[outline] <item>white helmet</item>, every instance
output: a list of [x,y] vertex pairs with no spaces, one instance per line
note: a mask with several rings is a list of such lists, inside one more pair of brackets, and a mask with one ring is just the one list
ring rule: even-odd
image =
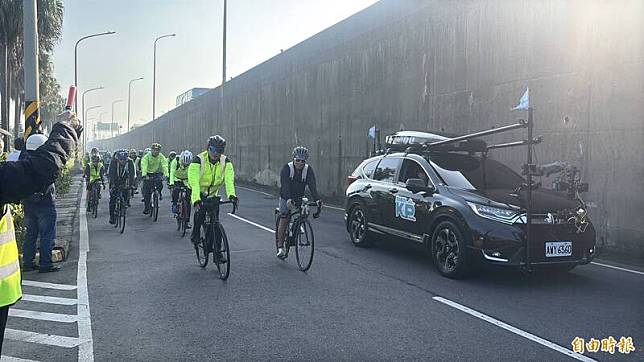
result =
[[180,155],[182,164],[187,165],[191,163],[193,158],[193,154],[188,150],[184,150]]
[[27,138],[26,145],[26,150],[33,151],[37,149],[45,143],[48,139],[48,137],[43,134],[33,134]]
[[144,153],[146,154],[151,152],[151,148],[147,147],[149,148],[145,148]]

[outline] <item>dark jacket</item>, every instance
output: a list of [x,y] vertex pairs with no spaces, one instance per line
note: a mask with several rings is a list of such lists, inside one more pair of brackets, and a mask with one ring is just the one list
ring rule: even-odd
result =
[[290,169],[287,163],[282,169],[280,173],[280,197],[286,200],[291,199],[299,199],[304,196],[306,186],[308,186],[314,201],[316,201],[320,199],[317,191],[315,174],[312,166],[309,165],[305,182],[302,181],[302,171],[295,169],[293,179],[290,178]]
[[0,163],[0,204],[16,203],[45,188],[54,182],[59,172],[65,165],[76,146],[81,130],[75,130],[70,125],[62,123],[56,123],[51,130],[48,141],[36,150],[31,152],[19,161]]
[[114,160],[110,164],[108,171],[108,179],[111,187],[118,186],[130,186],[134,185],[135,169],[134,162],[128,158],[128,160],[124,167],[121,166],[118,160]]

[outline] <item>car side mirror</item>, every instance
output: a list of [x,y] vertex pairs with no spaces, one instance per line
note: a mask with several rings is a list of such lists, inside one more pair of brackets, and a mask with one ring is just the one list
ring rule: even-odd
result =
[[424,180],[419,178],[411,178],[406,181],[406,188],[410,191],[414,193],[425,192],[431,194],[435,193],[436,189],[432,184],[428,186]]

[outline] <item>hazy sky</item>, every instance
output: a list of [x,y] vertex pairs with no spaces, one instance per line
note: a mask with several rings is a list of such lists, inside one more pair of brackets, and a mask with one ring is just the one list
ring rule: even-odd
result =
[[[55,74],[65,93],[68,86],[74,83],[74,43],[84,35],[112,30],[118,34],[85,40],[79,45],[78,60],[79,94],[84,90],[103,85],[105,89],[86,95],[86,106],[102,105],[101,109],[90,111],[87,119],[96,118],[103,112],[103,121],[110,121],[112,102],[121,98],[124,102],[115,104],[115,120],[119,120],[125,125],[127,114],[128,81],[141,76],[146,79],[133,83],[131,123],[144,123],[152,118],[153,41],[158,36],[175,32],[177,37],[161,39],[157,44],[157,89],[156,104],[157,116],[174,108],[176,96],[193,87],[214,87],[221,84],[223,0],[64,0],[65,12],[63,38],[55,50]],[[228,25],[227,76],[234,77],[285,50],[376,2],[376,0],[228,0]]]

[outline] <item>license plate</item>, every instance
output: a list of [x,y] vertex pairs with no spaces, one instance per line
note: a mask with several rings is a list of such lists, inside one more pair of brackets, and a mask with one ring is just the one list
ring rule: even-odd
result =
[[557,241],[555,242],[545,242],[545,257],[563,257],[572,255],[572,241]]

